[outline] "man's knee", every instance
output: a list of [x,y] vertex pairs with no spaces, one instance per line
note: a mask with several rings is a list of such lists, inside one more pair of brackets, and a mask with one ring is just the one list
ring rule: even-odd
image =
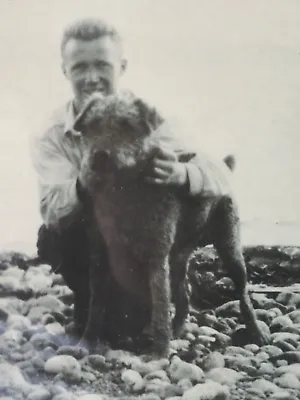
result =
[[46,227],[46,225],[42,225],[38,230],[37,247],[37,253],[41,263],[46,263],[50,265],[53,269],[58,268],[61,261],[61,253],[58,233],[54,230],[50,228]]
[[81,275],[81,270],[86,269],[86,265],[88,261],[88,247],[86,234],[84,224],[79,220],[64,231],[58,233],[54,228],[43,225],[40,228],[38,232],[37,248],[37,252],[41,262],[49,264],[52,268],[54,272],[60,273],[63,275],[69,271]]
[[[61,233],[57,233],[53,228],[42,225],[38,233],[38,240],[37,245],[38,251],[38,255],[41,261],[50,265],[53,271],[62,275],[67,285],[74,291],[84,291],[88,290],[89,265],[89,256],[90,246],[89,246],[85,220],[79,217],[71,226]],[[103,272],[108,270],[108,260],[106,247],[100,234],[99,237],[99,246],[98,250],[99,260]]]

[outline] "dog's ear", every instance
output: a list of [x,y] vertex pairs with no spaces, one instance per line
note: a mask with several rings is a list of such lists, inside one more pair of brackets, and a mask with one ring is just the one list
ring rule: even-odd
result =
[[223,157],[223,161],[231,171],[235,171],[234,170],[236,166],[236,159],[234,155],[231,154],[227,155],[224,159]]
[[[104,99],[103,95],[99,94],[100,93],[95,93],[89,97],[87,101],[82,108],[77,116],[73,125],[73,129],[84,134],[85,133],[88,126],[92,123],[94,117],[98,116],[97,117],[98,120],[100,116],[98,111],[96,114],[96,108],[98,109],[99,104],[103,103]],[[95,109],[94,111],[93,113],[93,109]]]
[[159,127],[162,123],[164,121],[160,114],[158,113],[157,109],[153,107],[148,104],[143,100],[139,98],[138,98],[134,100],[134,105],[137,109],[140,120],[143,124],[147,133],[148,134]]

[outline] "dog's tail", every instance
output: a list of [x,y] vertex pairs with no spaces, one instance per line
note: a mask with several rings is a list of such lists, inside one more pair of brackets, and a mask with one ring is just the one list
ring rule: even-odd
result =
[[236,160],[235,156],[230,154],[231,155],[227,155],[223,160],[223,161],[231,171],[235,171],[234,170],[236,166]]

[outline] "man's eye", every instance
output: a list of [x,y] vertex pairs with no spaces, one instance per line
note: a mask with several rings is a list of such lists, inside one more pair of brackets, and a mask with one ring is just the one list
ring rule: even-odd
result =
[[96,65],[97,67],[103,70],[110,70],[111,68],[111,67],[108,63],[102,62],[98,62]]
[[77,72],[79,71],[83,71],[85,69],[85,65],[83,64],[78,64],[73,67],[73,71]]

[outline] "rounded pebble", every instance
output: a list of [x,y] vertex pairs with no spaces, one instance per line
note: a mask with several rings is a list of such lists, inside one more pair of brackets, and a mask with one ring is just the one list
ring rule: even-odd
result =
[[184,393],[181,400],[229,400],[229,389],[225,386],[219,384],[219,383],[210,381],[202,384],[198,384]]
[[192,381],[197,382],[201,381],[204,375],[204,374],[203,370],[199,367],[181,360],[178,356],[174,356],[172,359],[169,369],[170,379],[176,382],[177,382],[182,379],[187,378],[191,380]]
[[[88,350],[82,347],[76,346],[61,346],[57,349],[56,354],[59,355],[69,355],[79,360],[85,357],[89,354]],[[96,357],[100,357],[102,356],[97,356],[96,354]],[[103,359],[103,358],[104,357],[100,358]]]
[[74,373],[79,372],[81,371],[81,367],[79,363],[74,357],[67,355],[58,355],[53,357],[52,357],[46,361],[45,366],[44,365],[45,372],[53,374],[64,373]]
[[252,385],[252,388],[258,389],[262,391],[264,393],[273,393],[278,392],[279,389],[277,385],[274,383],[262,378],[255,380]]
[[106,396],[105,396],[98,394],[85,394],[85,395],[78,397],[77,400],[106,400]]
[[274,381],[275,384],[282,388],[293,389],[300,389],[300,384],[299,379],[292,373],[288,372],[277,378]]
[[43,388],[39,388],[35,390],[28,395],[27,400],[48,400],[52,398],[52,396],[51,394],[47,389]]
[[143,379],[141,375],[136,371],[132,370],[124,370],[121,376],[122,381],[126,384],[135,392],[140,391],[144,388],[145,384]]
[[220,353],[216,351],[211,353],[204,358],[201,365],[204,371],[208,371],[214,368],[221,368],[225,367],[225,363],[224,356]]
[[237,381],[243,378],[244,374],[228,368],[215,368],[211,370],[206,374],[206,378],[210,379],[223,385],[231,386],[236,384]]

